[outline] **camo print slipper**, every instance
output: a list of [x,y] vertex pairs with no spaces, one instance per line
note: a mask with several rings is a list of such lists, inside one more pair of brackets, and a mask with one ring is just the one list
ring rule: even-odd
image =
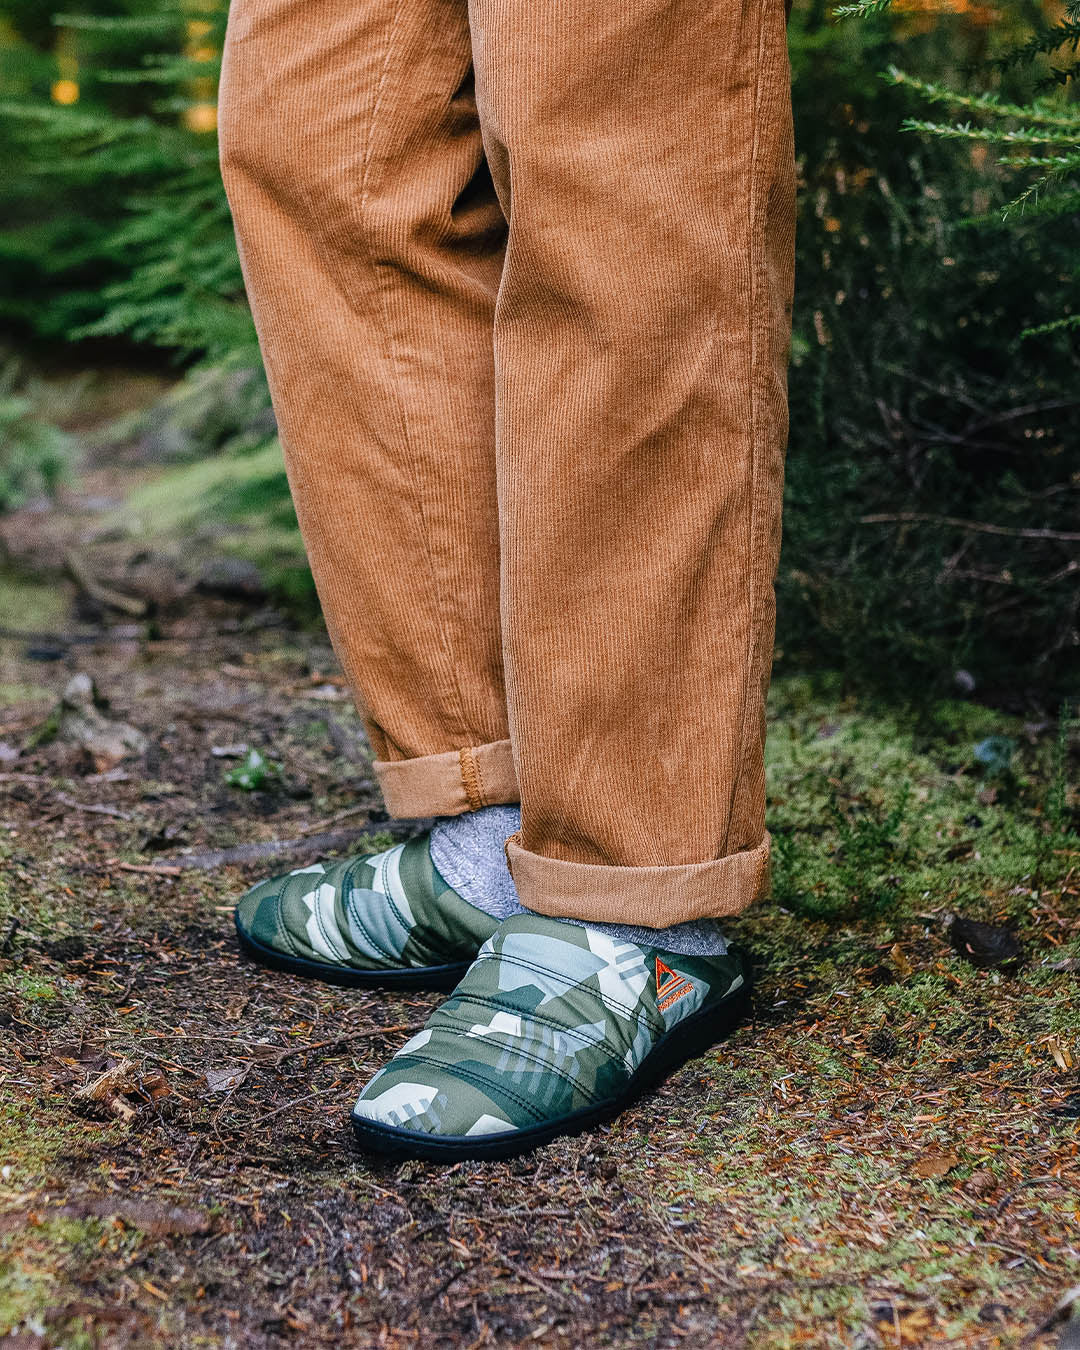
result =
[[446,1160],[506,1158],[609,1119],[689,1057],[702,1051],[733,1028],[748,1005],[749,966],[736,950],[718,958],[685,956],[615,940],[600,931],[527,913],[507,919],[484,945],[461,983],[428,1022],[364,1088],[352,1112],[353,1128],[362,1147],[396,1157]]
[[236,927],[242,949],[263,964],[339,985],[453,988],[469,967],[482,943],[497,929],[497,921],[464,900],[443,879],[430,858],[428,833],[384,852],[326,864],[315,864],[262,882],[246,893],[235,910]]

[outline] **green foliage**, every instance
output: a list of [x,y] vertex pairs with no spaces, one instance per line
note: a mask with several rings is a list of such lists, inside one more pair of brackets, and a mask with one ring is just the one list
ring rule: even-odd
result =
[[827,808],[833,831],[832,863],[825,877],[806,888],[802,861],[794,834],[780,834],[774,837],[773,894],[780,903],[799,916],[833,922],[853,918],[872,919],[887,911],[896,900],[898,883],[897,870],[905,861],[904,829],[911,796],[910,785],[903,784],[890,808],[871,801],[860,803],[856,809],[843,809],[835,792],[830,795]]
[[[1022,102],[1003,101],[998,91],[968,92],[920,78],[891,65],[887,74],[893,83],[916,91],[923,100],[975,115],[980,121],[942,123],[908,117],[902,127],[940,140],[962,140],[1000,147],[1005,152],[997,163],[1005,170],[1037,169],[1038,173],[1001,208],[1002,219],[1043,210],[1055,215],[1080,212],[1080,104],[1068,97],[1080,65],[1054,65],[1055,57],[1075,56],[1080,43],[1080,0],[1067,0],[1064,17],[1052,23],[1041,22],[1026,41],[1013,41],[991,64],[998,73],[1017,68],[1032,68],[1043,58],[1043,74],[1038,86],[1055,90],[1050,97],[1033,96]],[[1080,326],[1080,313],[1070,313],[1026,331],[1029,335]]]
[[14,508],[41,492],[52,495],[68,473],[75,452],[71,439],[40,412],[41,390],[32,383],[22,383],[19,367],[12,362],[0,375],[0,512]]
[[[258,368],[258,355],[218,169],[213,117],[226,5],[169,0],[116,0],[121,12],[54,15],[55,32],[43,36],[32,24],[38,7],[25,1],[15,9],[16,30],[23,40],[0,68],[8,172],[0,191],[6,223],[0,241],[1,317],[20,321],[41,335],[68,338],[121,336],[211,361]],[[62,107],[51,100],[49,92],[66,68],[78,102]]]
[[1059,712],[1057,731],[1048,764],[1048,781],[1043,810],[1043,827],[1039,837],[1036,871],[1039,887],[1052,886],[1059,867],[1058,858],[1080,856],[1080,818],[1072,807],[1070,800],[1070,745],[1074,731],[1080,728],[1080,719],[1069,703],[1063,703]]
[[[1056,702],[1075,693],[1080,577],[1076,557],[1080,448],[1080,374],[1075,346],[1076,234],[1076,17],[1047,24],[1038,0],[1019,0],[1002,15],[892,13],[886,0],[860,0],[833,11],[861,16],[858,23],[832,23],[824,0],[798,0],[789,28],[801,178],[786,538],[779,579],[781,667],[840,667],[854,682],[936,694],[950,689],[957,672],[983,696]],[[12,0],[12,42],[0,47],[0,151],[7,167],[0,192],[0,320],[44,338],[94,338],[148,345],[212,366],[248,385],[211,409],[211,388],[194,382],[157,415],[149,434],[163,459],[216,455],[265,443],[273,426],[216,161],[212,115],[225,12],[219,0],[93,0],[94,15],[52,15],[52,0]],[[279,468],[259,486],[223,487],[231,517],[244,512],[293,531]],[[916,122],[917,102],[953,110],[956,122]],[[78,102],[62,107],[49,92],[64,78],[78,82]],[[290,583],[310,603],[311,588],[290,560]]]
[[[773,901],[789,914],[839,928],[854,923],[886,924],[951,910],[998,923],[1004,917],[1027,918],[1034,895],[1060,893],[1080,852],[1075,785],[1080,747],[1078,720],[1065,714],[1056,730],[1035,733],[1030,724],[978,705],[946,700],[909,711],[839,696],[837,683],[780,678],[773,687],[768,758],[769,827],[773,842]],[[995,737],[1012,744],[1009,791],[979,760],[976,747]]]
[[[911,104],[910,84],[876,74],[900,66],[939,86],[957,84],[970,69],[1003,108],[1027,106],[1043,71],[1004,60],[1040,23],[1035,4],[1019,4],[1006,22],[985,26],[947,14],[921,32],[913,20],[878,13],[857,24],[828,25],[820,12],[796,9],[791,32],[797,128],[802,169],[785,546],[779,580],[781,666],[837,665],[857,681],[898,692],[945,693],[956,678],[985,697],[1058,699],[1076,690],[1080,572],[1076,564],[1077,493],[1080,487],[1080,365],[1072,336],[1046,322],[1068,307],[1078,266],[1075,211],[1013,212],[1003,227],[1000,214],[1014,198],[1003,169],[978,142],[900,133]],[[1063,116],[1068,93],[1056,95]]]
[[227,771],[224,775],[225,782],[248,792],[263,790],[281,777],[281,765],[267,759],[256,749],[251,747],[240,764]]
[[180,548],[195,541],[255,563],[273,597],[303,619],[318,618],[318,602],[300,538],[279,447],[268,440],[256,448],[227,445],[214,454],[171,466],[155,481],[132,495],[125,508],[110,522],[117,528],[141,535],[159,547],[168,540]]
[[910,786],[905,783],[892,807],[886,811],[882,806],[872,806],[858,813],[844,812],[835,800],[830,805],[838,840],[837,869],[838,890],[848,899],[848,905],[871,917],[887,908],[894,895],[898,883],[893,871],[904,861],[901,834],[911,796]]
[[239,454],[259,450],[273,439],[276,429],[261,365],[245,368],[233,362],[197,367],[148,411],[131,418],[130,426],[116,428],[138,434],[148,456],[160,461],[178,462],[226,453]]

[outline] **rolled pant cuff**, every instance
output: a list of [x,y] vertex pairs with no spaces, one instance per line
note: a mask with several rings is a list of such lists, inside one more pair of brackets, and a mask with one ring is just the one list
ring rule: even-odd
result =
[[388,812],[399,819],[457,815],[491,805],[516,803],[521,799],[509,739],[453,751],[397,761],[375,761],[373,767]]
[[758,846],[712,861],[672,866],[619,866],[578,863],[544,857],[522,848],[517,834],[507,840],[506,851],[519,900],[527,908],[552,917],[660,928],[701,918],[722,917],[740,912],[766,891],[768,883],[770,841],[768,833]]

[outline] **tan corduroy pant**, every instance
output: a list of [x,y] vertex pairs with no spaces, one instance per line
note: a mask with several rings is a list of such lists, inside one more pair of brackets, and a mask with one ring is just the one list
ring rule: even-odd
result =
[[763,746],[779,539],[793,261],[794,172],[784,0],[232,0],[220,110],[223,169],[301,525],[332,637],[366,720],[388,809],[399,816],[438,816],[521,799],[523,826],[507,847],[521,902],[546,914],[659,926],[742,910],[767,878]]

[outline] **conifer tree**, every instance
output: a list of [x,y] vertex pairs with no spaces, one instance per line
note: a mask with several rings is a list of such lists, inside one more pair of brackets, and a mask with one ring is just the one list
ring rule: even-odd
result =
[[[885,75],[893,85],[912,89],[925,103],[955,111],[956,120],[944,121],[908,117],[901,129],[943,141],[977,142],[998,152],[997,167],[1021,181],[1000,212],[1004,221],[1017,221],[1036,215],[1080,215],[1080,103],[1077,99],[1080,39],[1080,0],[1066,0],[1061,18],[1043,22],[1023,40],[1015,41],[989,63],[984,75],[991,80],[1007,71],[1031,69],[1036,77],[1036,96],[1019,104],[1003,100],[996,89],[974,92],[915,77],[892,64]],[[855,0],[834,10],[836,18],[865,17],[892,9],[894,0]],[[1079,308],[1025,331],[1031,335],[1080,326]],[[1063,297],[1063,306],[1072,304],[1072,297]]]
[[45,335],[72,339],[118,335],[217,363],[259,364],[217,161],[214,105],[227,6],[217,0],[135,0],[123,13],[55,15],[55,78],[45,95],[43,70],[34,71],[2,106],[10,168],[0,192],[7,227],[0,235],[0,272],[6,273],[4,317],[21,319]]

